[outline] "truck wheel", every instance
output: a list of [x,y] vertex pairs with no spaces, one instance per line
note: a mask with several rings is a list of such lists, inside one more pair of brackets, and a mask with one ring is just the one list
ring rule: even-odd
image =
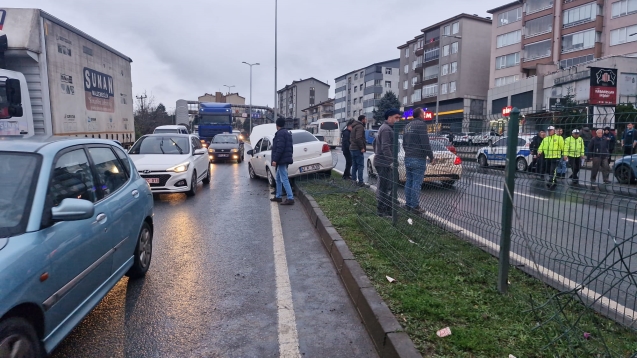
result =
[[44,357],[44,350],[33,326],[28,321],[23,318],[17,317],[11,317],[0,322],[0,357]]
[[189,191],[185,192],[188,197],[192,197],[196,195],[197,184],[197,180],[196,171],[193,171],[193,174],[191,180],[190,187]]

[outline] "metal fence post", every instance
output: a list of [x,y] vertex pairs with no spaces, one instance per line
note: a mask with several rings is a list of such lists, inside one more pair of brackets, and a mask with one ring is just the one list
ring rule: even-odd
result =
[[395,226],[398,220],[398,197],[397,199],[399,177],[398,170],[399,165],[398,160],[398,155],[400,148],[399,140],[400,134],[405,125],[405,121],[401,120],[401,121],[394,123],[394,132],[392,150],[393,161],[392,172],[392,221]]
[[510,113],[508,126],[505,177],[505,186],[503,194],[501,223],[502,229],[500,241],[498,282],[497,287],[500,293],[506,293],[508,289],[508,279],[511,242],[511,237],[513,213],[513,202],[518,141],[519,121],[520,112],[518,108],[514,108]]

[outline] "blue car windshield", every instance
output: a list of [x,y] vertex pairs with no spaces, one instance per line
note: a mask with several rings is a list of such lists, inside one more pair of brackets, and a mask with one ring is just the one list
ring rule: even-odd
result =
[[26,153],[4,152],[0,152],[0,193],[0,238],[8,237],[23,234],[26,230],[31,203],[37,180],[39,174],[40,156],[35,154]]
[[228,114],[203,114],[199,122],[199,125],[220,124],[225,124],[229,125],[232,123],[231,120],[231,116]]

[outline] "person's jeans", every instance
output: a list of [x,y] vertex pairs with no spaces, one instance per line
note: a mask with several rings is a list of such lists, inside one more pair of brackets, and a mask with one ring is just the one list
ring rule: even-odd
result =
[[608,158],[594,157],[592,160],[591,178],[591,182],[596,182],[598,173],[601,166],[603,181],[609,181],[610,167],[609,168]]
[[391,196],[392,184],[393,169],[389,167],[380,166],[376,168],[378,173],[378,177],[377,200],[377,209],[379,214],[383,214],[390,215],[392,211],[392,200]]
[[347,179],[351,178],[351,171],[350,173],[352,166],[352,155],[350,150],[348,149],[343,149],[343,154],[345,158],[345,169],[343,174],[343,178]]
[[427,164],[426,159],[416,158],[405,158],[406,176],[405,192],[406,196],[406,206],[410,208],[419,208],[419,200],[421,188],[424,178]]
[[282,194],[282,187],[284,188],[286,193],[289,200],[294,200],[293,194],[290,183],[288,177],[288,164],[284,165],[276,165],[276,198],[280,198]]
[[358,177],[358,183],[364,183],[363,177],[364,165],[364,155],[362,151],[356,150],[351,151],[353,165],[352,163],[352,171],[351,175],[353,180],[356,180]]

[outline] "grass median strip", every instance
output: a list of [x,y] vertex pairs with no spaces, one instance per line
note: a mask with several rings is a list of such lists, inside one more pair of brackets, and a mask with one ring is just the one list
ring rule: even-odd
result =
[[[476,247],[443,230],[422,218],[412,216],[402,217],[394,227],[389,219],[381,219],[375,215],[375,202],[373,193],[368,190],[335,193],[334,187],[321,182],[308,182],[301,185],[318,203],[323,211],[346,242],[359,263],[423,356],[454,357],[506,357],[510,354],[517,357],[576,356],[610,356],[627,357],[637,351],[637,336],[635,332],[594,313],[569,296],[547,299],[558,292],[513,267],[510,274],[511,287],[509,295],[502,295],[496,289],[497,259]],[[450,326],[452,334],[444,338],[438,338],[436,331]],[[394,278],[397,282],[389,283],[386,276]]]

